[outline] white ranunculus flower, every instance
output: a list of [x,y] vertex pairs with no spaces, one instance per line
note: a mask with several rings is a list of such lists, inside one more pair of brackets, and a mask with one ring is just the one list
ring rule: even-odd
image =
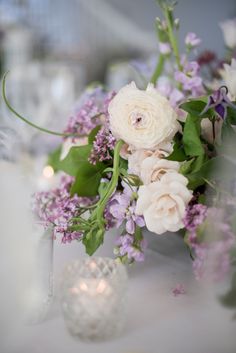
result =
[[73,141],[73,138],[70,137],[66,139],[62,145],[61,155],[60,156],[60,160],[63,160],[67,155],[72,147],[77,146],[82,146],[88,144],[88,137],[86,136],[84,137],[82,137],[75,140],[77,141]]
[[167,173],[169,173],[178,172],[178,171],[180,167],[180,163],[175,161],[170,161],[165,159],[161,159],[157,157],[153,156],[152,156],[143,160],[141,164],[141,171],[140,176],[143,183],[146,184],[160,180]]
[[136,214],[145,216],[144,217],[147,229],[157,234],[162,234],[167,231],[175,232],[184,227],[182,219],[183,219],[186,207],[192,197],[192,192],[187,187],[188,180],[182,175],[176,172],[177,173],[168,173],[163,176],[160,181],[141,186],[138,191],[138,197],[136,209]]
[[226,86],[227,86],[232,97],[234,100],[236,97],[236,60],[234,59],[231,60],[231,65],[226,64],[222,65],[224,66],[224,70],[221,70],[221,74],[225,82]]
[[234,49],[236,46],[236,18],[232,19],[230,19],[220,23],[220,26],[223,33],[224,39],[226,46],[232,49]]
[[113,134],[117,139],[121,139],[133,148],[136,149],[155,149],[160,143],[172,141],[171,140],[179,128],[177,120],[177,115],[167,99],[158,93],[152,84],[149,84],[146,90],[144,91],[137,88],[134,82],[122,88],[112,100],[109,105],[108,109],[110,117],[110,128]]

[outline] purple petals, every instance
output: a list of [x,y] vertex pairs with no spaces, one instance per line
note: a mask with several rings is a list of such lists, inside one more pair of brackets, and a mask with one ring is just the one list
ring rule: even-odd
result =
[[196,36],[198,35],[194,34],[196,33],[190,32],[186,35],[185,39],[185,43],[188,47],[192,48],[190,47],[195,47],[199,45],[201,43],[201,39]]
[[226,118],[227,114],[227,107],[229,106],[234,109],[236,109],[236,107],[229,99],[227,95],[228,94],[228,90],[226,86],[221,86],[220,88],[211,95],[209,96],[208,101],[205,107],[201,113],[201,115],[205,114],[209,109],[213,108],[220,118],[224,120]]

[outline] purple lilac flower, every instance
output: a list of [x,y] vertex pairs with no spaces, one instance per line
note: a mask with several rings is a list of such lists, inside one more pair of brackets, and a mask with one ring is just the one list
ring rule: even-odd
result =
[[[191,233],[189,238],[189,242],[194,252],[194,257],[193,268],[196,279],[201,279],[205,278],[215,280],[221,280],[230,269],[230,250],[235,244],[235,237],[228,223],[223,220],[224,213],[222,209],[212,208],[207,209],[196,207],[200,205],[193,205],[187,212],[184,223],[186,227]],[[197,228],[204,222],[205,231],[204,240],[200,242],[197,237]]]
[[189,47],[194,47],[198,46],[201,42],[201,39],[196,36],[198,35],[194,34],[196,33],[190,32],[186,35],[185,40],[185,44]]
[[228,234],[224,234],[224,239],[216,241],[212,243],[195,244],[194,246],[195,258],[193,264],[193,268],[196,279],[199,280],[206,278],[215,281],[219,281],[223,279],[225,275],[229,272],[230,268],[230,249],[235,245],[235,240],[233,236]]
[[236,107],[230,100],[227,95],[228,93],[228,88],[225,86],[221,86],[217,91],[213,92],[213,94],[209,96],[208,101],[205,107],[201,113],[202,114],[206,113],[209,109],[213,108],[220,118],[224,120],[226,118],[227,114],[227,108],[228,106],[234,109],[236,109]]
[[34,195],[33,210],[35,214],[39,219],[41,224],[46,228],[53,227],[53,233],[55,238],[59,233],[62,237],[62,243],[70,242],[75,239],[80,240],[83,235],[81,232],[73,231],[69,231],[69,222],[72,217],[75,217],[80,207],[84,207],[89,205],[92,203],[92,199],[84,197],[79,197],[76,195],[70,197],[70,188],[72,184],[74,179],[69,176],[63,176],[59,187],[55,189],[45,192],[39,192]]
[[185,228],[192,233],[193,232],[195,232],[198,226],[202,224],[206,218],[207,214],[207,208],[205,205],[201,204],[195,204],[193,205],[189,205],[186,209],[183,221]]
[[111,150],[114,150],[116,140],[109,130],[105,127],[102,127],[97,134],[95,139],[89,160],[92,164],[96,164],[99,160],[101,162],[103,161],[112,159],[112,157],[110,153]]
[[189,62],[183,57],[181,61],[182,67],[183,65],[183,70],[181,71],[176,71],[174,75],[176,81],[182,84],[183,90],[194,97],[197,97],[203,94],[204,94],[204,90],[202,82],[202,78],[198,75],[200,67],[198,63],[194,61]]
[[186,294],[186,291],[183,284],[177,284],[175,288],[172,289],[172,292],[175,297],[179,296],[180,295]]
[[[116,92],[105,93],[101,87],[97,87],[90,92],[86,91],[84,95],[82,96],[78,105],[76,109],[75,115],[69,118],[69,121],[65,133],[74,134],[84,135],[88,135],[93,128],[100,124],[104,123],[108,117],[108,106],[110,101],[114,96]],[[104,121],[101,119],[104,118]]]

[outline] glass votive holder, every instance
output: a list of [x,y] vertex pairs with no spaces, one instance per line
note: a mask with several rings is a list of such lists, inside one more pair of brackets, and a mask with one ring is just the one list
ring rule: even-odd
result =
[[94,257],[74,261],[65,268],[62,275],[60,288],[61,298],[61,306],[66,325],[71,334],[85,340],[105,340],[121,334],[126,318],[125,312],[127,279],[127,272],[125,266],[110,258]]

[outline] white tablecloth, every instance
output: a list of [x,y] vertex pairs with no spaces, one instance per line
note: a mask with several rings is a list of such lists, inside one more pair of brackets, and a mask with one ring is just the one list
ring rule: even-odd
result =
[[[64,326],[58,303],[55,301],[53,310],[46,321],[38,325],[26,326],[21,324],[17,305],[18,291],[20,291],[19,279],[20,268],[28,263],[23,261],[28,257],[24,251],[26,236],[28,229],[25,224],[22,230],[23,213],[18,223],[16,216],[18,209],[15,194],[23,191],[24,181],[19,181],[10,186],[2,188],[5,200],[1,205],[0,212],[5,212],[3,221],[0,271],[1,290],[0,345],[0,353],[137,353],[236,353],[236,323],[232,320],[233,312],[222,307],[217,300],[217,290],[206,284],[196,282],[192,274],[191,261],[182,240],[173,234],[162,237],[155,237],[149,234],[149,243],[159,251],[147,250],[145,263],[136,265],[129,268],[129,278],[127,324],[123,335],[118,338],[106,342],[96,343],[85,343],[71,337]],[[63,246],[58,240],[55,244],[54,272],[56,281],[65,263],[74,258],[84,256],[82,245],[77,243]],[[107,233],[105,245],[97,254],[111,256],[114,234]],[[179,283],[183,284],[186,290],[186,294],[174,297],[171,290]],[[23,209],[29,200],[19,195]],[[4,260],[16,258],[14,266],[9,266],[9,262]],[[15,222],[15,227],[21,226],[20,232],[12,232]],[[8,221],[6,212],[11,214]],[[17,261],[17,253],[20,255]]]

